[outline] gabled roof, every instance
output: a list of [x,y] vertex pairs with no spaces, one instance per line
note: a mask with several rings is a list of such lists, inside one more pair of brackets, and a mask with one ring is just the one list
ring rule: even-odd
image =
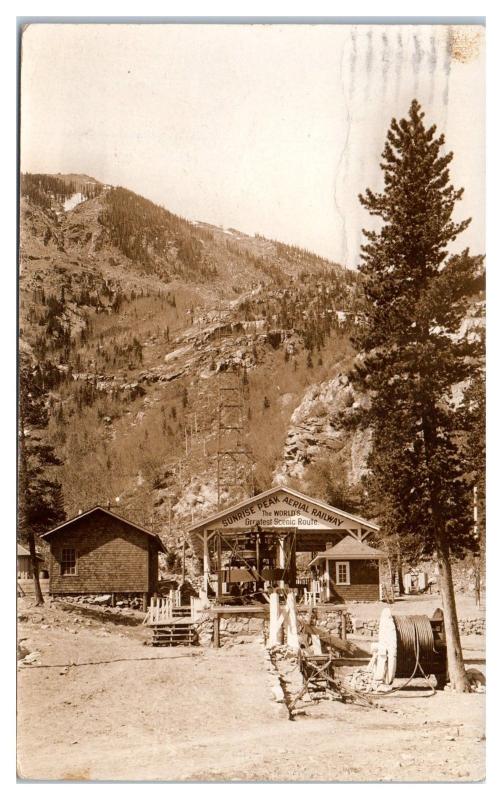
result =
[[[30,556],[30,554],[29,550],[22,545],[18,543],[17,546],[17,556]],[[36,557],[40,560],[44,560],[42,555],[39,554],[41,553],[36,552]]]
[[215,525],[223,518],[236,511],[243,509],[260,501],[270,496],[281,492],[301,500],[307,503],[313,504],[328,512],[339,515],[356,524],[365,528],[370,531],[378,531],[379,529],[377,525],[365,519],[329,505],[323,501],[315,498],[310,497],[298,491],[285,486],[276,486],[258,495],[246,499],[232,506],[219,511],[205,518],[194,524],[189,528],[189,532],[192,533]]
[[382,551],[357,540],[353,537],[348,535],[337,544],[325,551],[318,554],[310,563],[312,565],[320,561],[327,560],[344,560],[380,559],[386,558],[386,554]]
[[167,552],[165,547],[158,535],[152,532],[147,530],[139,525],[116,514],[100,506],[96,506],[70,519],[41,535],[41,538],[47,538],[60,531],[85,518],[98,512],[103,513],[113,518],[122,522],[148,536],[152,537],[157,543],[160,550],[165,553]]

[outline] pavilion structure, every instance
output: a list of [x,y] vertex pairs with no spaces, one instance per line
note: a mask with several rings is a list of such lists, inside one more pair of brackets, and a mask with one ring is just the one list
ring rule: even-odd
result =
[[290,488],[281,486],[273,488],[205,518],[191,526],[189,532],[194,552],[202,558],[205,593],[212,589],[218,599],[238,591],[238,587],[253,584],[255,589],[274,587],[302,587],[297,577],[297,554],[306,553],[312,558],[334,546],[348,536],[361,543],[379,531],[378,526],[363,518],[334,507]]

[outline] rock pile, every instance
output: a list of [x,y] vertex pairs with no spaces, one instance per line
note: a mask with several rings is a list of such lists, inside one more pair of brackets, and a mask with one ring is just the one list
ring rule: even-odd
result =
[[370,692],[374,690],[374,683],[373,672],[364,667],[356,669],[346,677],[344,681],[350,689],[359,692]]
[[29,665],[40,662],[40,651],[33,651],[24,656],[25,657],[18,661],[18,665],[24,666]]
[[464,635],[474,634],[479,635],[484,635],[486,631],[486,620],[483,618],[477,618],[473,619],[465,619],[459,621],[459,625],[460,633]]
[[466,671],[469,682],[472,691],[478,693],[486,693],[486,679],[484,674],[479,670],[473,668]]

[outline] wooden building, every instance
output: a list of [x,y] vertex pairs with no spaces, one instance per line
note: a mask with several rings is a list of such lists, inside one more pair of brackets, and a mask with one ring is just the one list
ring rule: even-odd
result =
[[[30,553],[29,550],[19,543],[17,545],[17,575],[18,579],[31,579],[33,576],[33,572]],[[38,552],[36,556],[39,563],[39,570],[43,570],[44,566],[44,558]]]
[[[272,586],[307,587],[297,576],[297,553],[309,553],[311,559],[333,547],[347,538],[355,543],[364,543],[365,539],[378,532],[378,527],[369,521],[331,506],[287,487],[278,487],[266,491],[210,516],[193,525],[189,530],[193,550],[203,561],[205,591],[212,592],[219,598],[238,592],[239,588],[260,589]],[[365,599],[374,578],[373,571],[368,584],[354,584],[351,599]],[[340,602],[338,594],[332,592],[331,602]],[[357,566],[353,574],[359,575]],[[378,597],[378,582],[375,589]]]
[[321,602],[345,602],[353,600],[378,600],[380,596],[380,561],[386,557],[385,553],[362,542],[355,539],[351,536],[347,536],[338,543],[324,552],[320,553],[311,561],[310,566],[316,571],[321,587],[320,598]]
[[140,595],[146,599],[158,589],[158,552],[166,552],[163,543],[157,535],[101,507],[97,506],[62,524],[42,535],[50,546],[49,569],[49,591],[51,595],[88,594],[117,594]]

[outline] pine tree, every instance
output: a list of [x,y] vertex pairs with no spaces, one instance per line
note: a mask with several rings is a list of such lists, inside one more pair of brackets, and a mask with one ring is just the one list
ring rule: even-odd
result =
[[366,419],[373,428],[371,466],[374,485],[385,509],[386,523],[398,538],[400,548],[416,556],[435,555],[439,568],[451,686],[458,691],[470,691],[462,657],[451,570],[451,554],[459,555],[476,546],[472,528],[472,487],[465,473],[463,417],[451,401],[453,385],[473,380],[479,367],[481,346],[475,337],[461,336],[459,332],[479,270],[479,260],[470,256],[468,251],[449,257],[447,248],[467,227],[470,220],[455,222],[452,218],[455,205],[464,192],[450,185],[448,167],[454,155],[441,153],[445,137],[436,135],[436,127],[425,128],[421,107],[414,99],[407,119],[391,122],[382,156],[384,188],[380,194],[368,189],[359,200],[371,215],[382,219],[379,230],[364,231],[367,242],[362,246],[362,271],[366,301],[365,318],[354,340],[362,354],[352,376],[357,387],[371,395],[371,409]]
[[55,454],[52,446],[43,441],[42,433],[48,422],[43,374],[41,367],[35,364],[23,353],[20,357],[19,380],[19,403],[18,498],[18,537],[27,540],[31,558],[36,601],[37,605],[44,603],[39,580],[38,560],[36,556],[36,540],[38,535],[64,520],[64,508],[61,484],[52,478],[51,469],[61,463]]

